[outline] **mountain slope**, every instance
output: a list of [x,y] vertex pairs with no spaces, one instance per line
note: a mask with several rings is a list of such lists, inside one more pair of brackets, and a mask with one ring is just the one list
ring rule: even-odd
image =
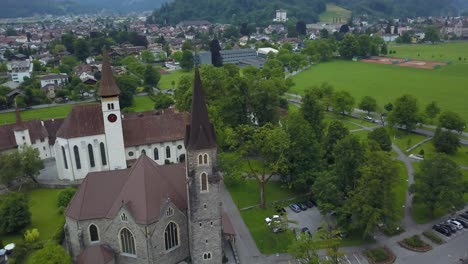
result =
[[140,11],[150,11],[160,7],[162,3],[169,1],[167,0],[102,0],[98,1],[94,0],[73,0],[75,1],[81,3],[79,4],[99,9],[104,9],[108,10],[121,12]]
[[28,16],[48,14],[58,15],[69,14],[74,14],[82,12],[84,10],[79,5],[71,1],[65,0],[1,0],[0,9],[0,18],[26,17]]

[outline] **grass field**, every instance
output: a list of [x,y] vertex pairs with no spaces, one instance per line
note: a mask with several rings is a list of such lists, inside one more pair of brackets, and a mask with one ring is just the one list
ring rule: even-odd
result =
[[333,4],[327,4],[326,6],[326,10],[324,13],[320,14],[319,18],[321,22],[332,22],[335,20],[333,19],[338,19],[338,22],[346,23],[351,16],[351,11],[348,10]]
[[[438,44],[434,44],[402,45],[397,45],[391,46],[388,48],[397,52],[389,56],[403,58],[410,58],[416,60],[422,60],[435,61],[448,62],[450,61],[456,64],[460,63],[464,64],[468,64],[468,42],[452,42],[454,43]],[[459,61],[460,56],[463,60]]]
[[404,209],[403,205],[405,205],[406,197],[406,191],[408,187],[408,176],[407,169],[404,163],[400,161],[398,161],[399,171],[399,177],[394,187],[394,191],[396,198],[396,205],[400,210],[400,220],[402,220],[404,216]]
[[[51,239],[53,235],[63,222],[64,216],[59,213],[57,205],[57,199],[60,189],[36,189],[27,193],[29,200],[29,206],[32,218],[32,224],[25,229],[37,228],[40,234],[40,240],[44,241]],[[23,239],[23,234],[5,235],[1,235],[1,239],[5,245],[9,243],[17,243]]]
[[182,70],[175,70],[177,71],[173,71],[168,74],[165,74],[161,75],[161,78],[158,84],[158,87],[161,89],[170,89],[174,88],[172,84],[172,81],[176,82],[175,83],[175,87],[177,87],[180,77],[189,75],[190,77],[192,74],[192,72],[186,72]]
[[466,120],[468,120],[468,108],[466,105],[466,98],[468,94],[466,87],[468,80],[468,64],[454,64],[435,70],[418,69],[398,67],[391,65],[381,65],[347,61],[335,61],[319,64],[293,77],[295,85],[291,88],[291,92],[301,94],[306,88],[319,85],[325,82],[327,82],[334,86],[335,90],[345,90],[350,92],[354,96],[357,104],[364,96],[370,95],[376,99],[380,107],[389,102],[404,94],[410,94],[418,98],[420,110],[424,109],[425,105],[434,100],[436,101],[443,110],[449,110],[457,112]]
[[[454,155],[449,155],[449,157],[459,165],[468,166],[468,146],[466,146],[462,145]],[[417,148],[410,152],[413,154],[419,154],[420,150],[424,150],[424,154],[427,159],[436,153],[435,149],[432,143],[432,141],[430,141],[426,143]]]

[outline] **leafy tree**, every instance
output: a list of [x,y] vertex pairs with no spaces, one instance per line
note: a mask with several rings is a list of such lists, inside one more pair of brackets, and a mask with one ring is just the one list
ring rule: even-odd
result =
[[180,65],[183,70],[187,71],[191,71],[194,65],[194,58],[191,50],[184,50],[182,53],[182,57],[180,61]]
[[410,187],[415,195],[414,200],[426,206],[430,217],[434,217],[434,215],[436,208],[441,208],[447,210],[453,211],[464,204],[463,195],[466,189],[466,185],[464,182],[462,173],[461,173],[458,165],[447,156],[443,154],[438,154],[433,157],[422,161],[420,169],[415,175],[416,183]]
[[21,193],[10,193],[5,195],[0,206],[0,231],[6,233],[13,233],[18,231],[25,227],[31,223],[31,213],[29,212],[28,201],[25,195]]
[[140,83],[138,79],[134,76],[127,74],[123,75],[121,75],[116,77],[116,82],[121,91],[121,93],[119,97],[119,102],[121,109],[128,108],[126,107],[131,107],[133,104],[133,98],[136,92],[137,86]]
[[221,49],[219,42],[217,39],[213,39],[210,43],[210,49],[212,61],[212,63],[215,67],[219,67],[223,66],[223,61],[222,57],[220,53]]
[[339,32],[340,33],[341,33],[345,34],[349,32],[350,30],[349,26],[346,24],[345,24],[341,26]]
[[65,46],[67,51],[71,53],[74,53],[74,42],[75,38],[72,34],[68,33],[64,34],[62,34],[61,39],[62,44]]
[[5,184],[10,185],[15,179],[20,181],[26,178],[30,178],[32,180],[37,183],[37,181],[35,177],[39,174],[40,170],[44,168],[43,161],[39,158],[39,154],[38,150],[26,146],[20,151],[16,150],[10,153],[5,153],[0,156],[0,181]]
[[89,46],[88,42],[84,39],[76,39],[73,44],[74,55],[75,55],[78,60],[83,61],[90,55]]
[[158,93],[155,97],[154,95],[155,107],[153,108],[158,109],[166,109],[170,107],[170,106],[174,104],[174,101],[171,96],[168,95],[163,93]]
[[398,98],[397,98],[394,105],[394,109],[390,113],[388,119],[389,125],[393,126],[397,125],[409,131],[413,130],[420,119],[419,112],[418,104],[416,98],[410,95],[404,95]]
[[318,99],[318,96],[315,90],[310,89],[306,89],[304,96],[302,98],[302,106],[300,110],[304,118],[311,125],[311,129],[314,133],[314,137],[318,140],[322,139],[324,124],[323,125],[324,113],[324,109],[322,105]]
[[344,38],[340,43],[339,52],[340,56],[346,59],[351,59],[357,55],[358,55],[359,49],[359,44],[355,36],[351,34],[346,34]]
[[17,176],[18,178],[18,168],[21,168],[21,156],[19,152],[20,151],[14,151],[10,153],[4,153],[0,155],[0,180],[3,184],[8,185],[9,185],[14,181]]
[[242,160],[241,156],[236,153],[228,153],[222,152],[218,154],[218,164],[220,169],[223,173],[223,180],[227,187],[234,187],[240,185],[244,180],[243,172],[238,164],[243,161]]
[[320,38],[323,39],[327,39],[329,37],[329,33],[327,29],[323,28],[325,29],[320,30]]
[[365,98],[364,96],[359,104],[359,108],[362,110],[367,111],[368,114],[370,114],[370,112],[373,112],[377,110],[377,104],[376,99],[370,96],[365,96]]
[[68,188],[61,191],[58,196],[57,203],[58,207],[62,207],[66,208],[71,200],[75,194],[77,190],[74,188]]
[[344,254],[344,253],[339,250],[342,238],[341,239],[342,232],[333,224],[329,222],[324,222],[321,226],[322,228],[316,232],[320,238],[322,242],[322,246],[325,248],[326,254],[330,259],[329,263],[333,264],[337,264],[341,263],[341,260]]
[[331,171],[321,171],[318,175],[312,187],[312,191],[316,200],[318,208],[322,214],[327,214],[336,211],[343,205],[344,201],[344,195],[342,191],[339,187],[339,180],[337,176]]
[[48,243],[41,249],[35,252],[31,255],[31,259],[34,259],[34,263],[41,264],[59,263],[64,264],[72,264],[72,260],[70,256],[66,250],[60,245],[55,244],[51,243]]
[[441,111],[440,107],[439,107],[435,101],[433,101],[427,105],[425,109],[425,113],[430,120],[432,124],[432,121]]
[[38,230],[35,227],[34,229],[28,230],[27,229],[24,235],[25,242],[32,243],[38,240],[40,235]]
[[307,34],[306,23],[303,21],[298,21],[296,24],[296,30],[299,35],[305,36]]
[[412,42],[412,33],[408,31],[405,31],[401,36],[396,39],[396,42],[399,43],[404,43],[408,44]]
[[333,98],[333,109],[335,113],[345,115],[347,111],[349,113],[353,111],[353,108],[355,104],[355,100],[354,99],[349,92],[345,91],[339,91],[334,93]]
[[384,108],[387,112],[391,112],[392,111],[394,106],[393,105],[390,101],[389,103],[385,104]]
[[152,52],[148,50],[145,50],[141,52],[140,56],[142,61],[146,63],[153,63],[155,61],[155,57],[153,53]]
[[381,47],[380,54],[385,55],[389,54],[388,53],[388,46],[387,44],[383,44]]
[[278,83],[276,79],[272,79],[268,80],[258,80],[252,83],[249,88],[250,101],[250,105],[253,116],[255,120],[259,125],[263,125],[269,122],[276,123],[278,119],[277,109],[279,105],[279,100],[280,92],[278,87]]
[[370,36],[365,34],[363,35],[359,35],[357,38],[358,47],[358,51],[357,53],[359,56],[366,57],[370,55],[371,53],[372,40]]
[[172,53],[171,57],[176,61],[179,62],[181,61],[183,56],[183,52],[181,51],[177,51],[173,53]]
[[192,94],[193,78],[192,78],[188,76],[182,76],[180,79],[174,94],[175,100],[175,104],[176,108],[180,111],[188,111],[190,110]]
[[425,31],[425,35],[424,39],[425,41],[429,41],[433,43],[436,42],[440,41],[440,38],[438,29],[435,27],[434,27],[430,26],[432,27],[427,27]]
[[344,126],[343,122],[337,120],[333,120],[335,121],[330,122],[328,126],[327,133],[323,142],[324,156],[325,161],[329,164],[333,164],[335,160],[333,154],[335,146],[337,142],[343,139],[349,134],[349,130]]
[[380,147],[383,151],[391,151],[392,149],[392,144],[390,136],[387,131],[384,127],[380,127],[375,129],[368,134],[368,139],[371,140],[375,141]]
[[466,123],[460,115],[454,112],[448,111],[446,111],[439,115],[439,124],[440,126],[449,130],[453,130],[457,131],[461,133],[465,128],[466,127]]
[[301,113],[290,113],[285,121],[283,126],[289,138],[290,144],[289,148],[286,152],[288,163],[288,179],[296,189],[301,189],[307,191],[313,183],[315,179],[315,174],[321,169],[321,158],[320,147],[313,130],[311,124],[305,120]]
[[194,49],[194,48],[193,44],[191,40],[188,40],[184,41],[184,42],[181,48],[183,50],[181,51],[186,51],[186,50],[190,51]]
[[382,223],[386,225],[390,225],[394,224],[398,217],[398,212],[399,208],[396,205],[396,197],[391,186],[394,186],[398,178],[398,166],[389,153],[377,151],[367,155],[367,159],[361,168],[359,168],[360,178],[357,180],[355,188],[350,192],[349,197],[346,201],[343,209],[349,216],[351,214],[350,230],[364,230],[363,236],[368,237],[372,235],[379,224]]
[[291,244],[290,244],[288,248],[288,252],[298,263],[303,264],[315,264],[324,263],[320,258],[318,254],[318,250],[320,249],[320,241],[315,240],[307,235],[303,233],[300,238],[296,240]]
[[437,129],[432,140],[432,142],[437,152],[449,154],[455,154],[460,146],[461,146],[460,139],[454,134],[449,131],[443,131],[442,129],[438,128]]
[[44,167],[43,161],[40,159],[38,150],[31,147],[24,147],[20,154],[21,154],[21,170],[24,175],[28,177],[36,183],[37,183],[36,176],[38,176],[41,169],[45,168]]
[[147,65],[145,69],[144,76],[145,85],[148,86],[153,87],[157,86],[158,83],[161,77],[161,75],[158,69],[155,68],[151,65]]

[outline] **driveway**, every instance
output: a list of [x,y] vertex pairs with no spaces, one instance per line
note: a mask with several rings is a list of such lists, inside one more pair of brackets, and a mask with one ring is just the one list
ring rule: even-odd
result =
[[310,208],[305,211],[302,211],[298,213],[292,211],[289,207],[285,207],[287,215],[288,220],[290,221],[288,225],[289,229],[301,229],[307,227],[313,235],[317,230],[317,228],[322,224],[323,218],[319,211],[316,207]]

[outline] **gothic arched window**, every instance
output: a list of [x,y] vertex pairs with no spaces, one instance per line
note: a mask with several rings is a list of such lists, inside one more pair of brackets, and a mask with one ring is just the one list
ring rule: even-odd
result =
[[201,191],[203,192],[207,192],[208,190],[208,180],[207,175],[206,173],[202,173],[200,177],[201,183]]
[[99,241],[99,234],[97,226],[93,224],[92,223],[89,227],[89,233],[91,242],[95,242]]
[[208,154],[204,154],[203,157],[203,161],[205,165],[208,164]]
[[141,152],[141,155],[145,155],[146,157],[146,150],[143,149]]
[[176,223],[172,222],[170,222],[167,226],[165,230],[164,236],[165,244],[165,250],[167,251],[174,248],[178,246],[179,244],[178,227]]
[[154,160],[159,160],[159,153],[158,148],[154,148]]
[[131,255],[136,255],[135,241],[134,238],[133,234],[126,228],[123,228],[120,232],[120,244],[122,253],[128,254]]
[[103,166],[107,165],[107,161],[106,156],[105,146],[103,142],[101,142],[100,145],[101,158],[102,164]]
[[166,149],[166,157],[167,159],[171,158],[171,151],[169,146],[167,146]]
[[79,150],[77,146],[75,146],[73,147],[75,159],[76,164],[76,168],[79,169],[81,169],[81,162],[79,152]]
[[90,164],[91,167],[95,167],[95,163],[94,156],[93,148],[91,144],[88,144],[88,152],[89,156]]
[[62,148],[61,146],[63,158],[65,169],[68,169],[68,165],[66,155],[65,149],[62,145]]

